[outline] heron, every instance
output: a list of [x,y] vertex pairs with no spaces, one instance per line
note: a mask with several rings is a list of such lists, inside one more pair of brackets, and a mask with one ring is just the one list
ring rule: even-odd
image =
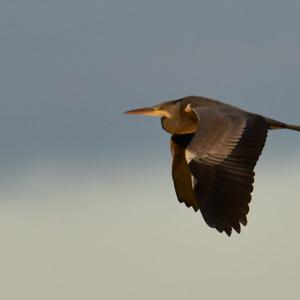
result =
[[161,117],[161,127],[171,135],[172,175],[176,194],[179,202],[193,208],[195,212],[200,211],[207,225],[230,236],[233,229],[240,234],[242,225],[247,226],[247,216],[252,195],[255,174],[254,170],[265,144],[267,136],[269,130],[282,129],[288,129],[300,131],[300,126],[288,124],[244,110],[217,100],[198,96],[188,96],[180,99],[168,101],[153,106],[126,111],[125,113],[133,115],[140,115]]

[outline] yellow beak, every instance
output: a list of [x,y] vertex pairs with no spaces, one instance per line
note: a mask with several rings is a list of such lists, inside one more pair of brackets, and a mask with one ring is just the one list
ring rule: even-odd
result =
[[165,112],[161,110],[154,106],[155,107],[150,107],[142,108],[131,110],[125,112],[123,112],[127,114],[138,115],[152,116],[161,117],[165,115]]

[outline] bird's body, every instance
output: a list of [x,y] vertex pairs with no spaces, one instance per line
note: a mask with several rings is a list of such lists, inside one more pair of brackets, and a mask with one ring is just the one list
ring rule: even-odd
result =
[[268,130],[286,128],[300,131],[300,126],[290,125],[252,113],[243,110],[216,100],[194,96],[190,96],[178,100],[170,101],[151,107],[129,111],[126,113],[160,116],[163,129],[172,134],[171,141],[171,149],[173,157],[172,170],[172,175],[178,200],[185,203],[187,207],[192,207],[195,211],[200,210],[207,224],[221,232],[225,231],[229,236],[233,229],[240,233],[240,224],[247,225],[247,220],[246,216],[249,211],[249,204],[253,187],[255,165],[264,147],[267,136]]

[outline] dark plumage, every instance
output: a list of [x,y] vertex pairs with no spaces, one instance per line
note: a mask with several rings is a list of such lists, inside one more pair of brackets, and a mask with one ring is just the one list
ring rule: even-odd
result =
[[162,128],[171,134],[171,151],[173,156],[172,175],[178,200],[185,203],[187,207],[192,207],[195,211],[200,210],[206,223],[220,232],[224,231],[230,236],[233,229],[240,234],[241,224],[246,226],[254,180],[254,169],[265,144],[268,130],[285,128],[300,131],[300,126],[290,125],[242,110],[236,107],[214,100],[202,97],[190,96],[178,100],[170,101],[152,107],[128,111],[127,114],[140,114],[161,117]]

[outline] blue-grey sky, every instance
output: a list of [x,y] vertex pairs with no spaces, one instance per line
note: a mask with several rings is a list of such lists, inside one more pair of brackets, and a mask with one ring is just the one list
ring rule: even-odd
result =
[[159,120],[121,115],[123,111],[189,95],[202,95],[218,99],[287,122],[300,124],[300,36],[299,1],[260,0],[244,1],[113,0],[109,1],[49,0],[38,1],[2,0],[0,6],[0,141],[1,190],[0,195],[0,233],[2,240],[0,255],[0,277],[5,287],[0,292],[2,299],[131,299],[243,299],[264,298],[269,299],[296,298],[300,292],[297,280],[300,275],[299,255],[300,249],[297,193],[300,140],[299,134],[289,131],[271,133],[259,166],[249,224],[242,234],[229,239],[208,228],[200,217],[177,203],[170,175],[169,136],[162,131]]
[[134,121],[121,115],[122,111],[138,106],[150,104],[191,94],[208,96],[231,102],[250,110],[268,114],[283,120],[294,122],[299,121],[300,70],[298,13],[300,5],[297,1],[242,1],[131,1],[2,1],[0,14],[1,62],[0,82],[2,107],[0,123],[2,146],[0,150],[2,164],[17,163],[43,158],[56,158],[63,154],[69,158],[82,159],[114,155],[116,160],[121,147],[129,156],[138,135],[142,139],[149,138],[148,146],[149,152],[155,149],[161,151],[161,143],[165,139],[156,120]]

